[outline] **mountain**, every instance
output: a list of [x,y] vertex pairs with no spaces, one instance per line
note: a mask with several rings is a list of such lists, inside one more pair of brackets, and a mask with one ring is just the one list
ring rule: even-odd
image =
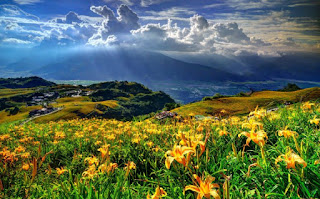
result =
[[258,80],[281,78],[286,79],[300,80],[311,81],[320,81],[320,76],[318,75],[320,72],[320,53],[312,53],[292,52],[273,57],[269,56],[250,55],[226,56],[214,54],[207,55],[177,54],[172,54],[169,56],[177,59],[182,60],[189,63],[196,63],[214,68],[218,68],[230,73],[254,77]]
[[7,64],[0,60],[0,64],[8,66],[4,70],[15,72],[25,72],[48,79],[65,80],[97,80],[101,81],[112,80],[125,80],[141,82],[147,84],[151,81],[169,81],[171,82],[184,81],[220,82],[227,81],[261,81],[279,78],[286,79],[314,81],[320,81],[320,63],[320,58],[319,53],[288,53],[273,57],[246,54],[235,56],[227,56],[215,54],[205,54],[201,55],[168,53],[164,54],[139,50],[124,48],[104,49],[106,48],[88,48],[78,49],[74,48],[64,52],[58,49],[52,50],[41,50],[37,53],[27,54],[14,62]]
[[36,70],[30,71],[34,74],[46,78],[61,80],[75,80],[79,79],[86,80],[123,80],[145,82],[152,80],[171,81],[208,81],[212,82],[217,81],[242,81],[246,78],[231,73],[198,64],[194,64],[188,63],[171,58],[162,54],[153,52],[119,50],[110,51],[92,50],[90,51],[82,51],[71,54],[66,58],[55,63],[49,64]]
[[[295,53],[293,54],[289,54],[278,57],[261,60],[261,58],[256,58],[255,66],[252,67],[252,72],[256,75],[273,78],[293,79],[297,80],[312,81],[320,81],[320,55],[316,53]],[[253,60],[251,57],[247,59]]]
[[56,85],[55,83],[51,82],[35,76],[31,77],[17,78],[0,78],[0,89],[5,88],[30,88],[42,86],[52,86]]

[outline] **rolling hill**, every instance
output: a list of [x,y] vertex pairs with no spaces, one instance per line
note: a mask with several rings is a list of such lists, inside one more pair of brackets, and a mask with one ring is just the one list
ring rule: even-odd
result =
[[[122,120],[131,120],[133,117],[148,114],[163,109],[167,103],[176,103],[170,96],[163,92],[154,92],[143,85],[135,82],[120,81],[112,81],[92,85],[87,87],[81,86],[65,85],[43,86],[39,88],[0,89],[0,123],[27,119],[30,112],[36,122],[47,122],[51,121],[75,119],[95,117]],[[47,81],[43,79],[37,78],[40,80]],[[44,107],[43,111],[39,110]],[[34,77],[29,78],[34,80]]]
[[[179,115],[186,116],[190,114],[197,115],[211,116],[226,115],[233,115],[246,114],[254,110],[257,106],[262,107],[269,108],[274,107],[285,102],[289,102],[296,103],[294,102],[304,101],[315,100],[320,98],[320,87],[315,87],[291,92],[269,91],[265,91],[255,92],[249,96],[245,97],[225,97],[188,104],[173,110],[173,111],[178,113]],[[221,113],[222,109],[226,111],[225,113]]]
[[0,89],[7,88],[30,88],[42,86],[52,86],[56,85],[55,83],[51,82],[36,76],[32,76],[34,77],[30,77],[12,78],[0,78]]

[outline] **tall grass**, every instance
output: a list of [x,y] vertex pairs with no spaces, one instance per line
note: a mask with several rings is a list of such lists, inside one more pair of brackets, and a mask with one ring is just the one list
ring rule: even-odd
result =
[[[291,106],[274,113],[266,114],[265,110],[257,110],[251,114],[251,118],[230,117],[217,121],[207,119],[200,121],[189,118],[182,121],[176,120],[161,122],[151,120],[128,122],[94,119],[81,119],[40,124],[30,123],[20,126],[15,123],[0,126],[0,197],[5,198],[148,198],[185,198],[208,197],[217,198],[320,198],[320,174],[319,170],[320,148],[320,136],[319,125],[320,111],[319,104],[305,103]],[[293,167],[288,168],[290,150],[293,155]],[[281,135],[280,130],[288,131],[288,136]],[[267,136],[259,136],[263,131]]]

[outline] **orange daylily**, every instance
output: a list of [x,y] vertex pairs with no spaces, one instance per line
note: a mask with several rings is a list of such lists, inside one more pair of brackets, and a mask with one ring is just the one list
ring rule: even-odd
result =
[[22,165],[22,169],[26,171],[29,170],[30,166],[30,165],[26,163]]
[[83,161],[88,162],[89,165],[94,165],[92,164],[98,165],[99,163],[98,157],[97,159],[94,155],[93,157],[89,157],[85,158],[85,160]]
[[230,133],[226,131],[226,127],[224,125],[223,129],[218,128],[216,129],[218,132],[220,137],[221,136],[226,135],[226,136]]
[[125,169],[133,170],[131,169],[136,169],[136,164],[134,162],[130,161],[124,165],[126,165],[127,166],[123,169],[127,170]]
[[15,151],[16,153],[25,152],[26,148],[25,150],[25,147],[21,146],[17,146],[19,147],[15,148]]
[[124,170],[126,170],[126,175],[127,177],[132,169],[136,169],[136,164],[134,162],[130,161],[124,165],[126,165],[126,167],[124,167]]
[[105,173],[110,173],[110,172],[112,173],[117,167],[118,169],[118,164],[116,163],[110,163],[109,165],[105,164],[101,164],[98,169],[100,173],[101,172],[103,173],[107,172]]
[[278,133],[279,136],[284,136],[286,138],[293,137],[297,135],[298,135],[298,133],[294,131],[288,130],[286,129],[289,127],[286,126],[284,130],[279,130]]
[[96,166],[93,164],[89,166],[82,174],[82,176],[88,178],[93,179],[97,174]]
[[307,163],[298,155],[292,152],[291,148],[286,154],[283,154],[277,157],[275,161],[276,166],[278,162],[281,161],[285,161],[287,164],[287,169],[292,168],[294,168],[295,170],[296,163],[301,164],[302,164],[304,168],[305,167],[307,166]]
[[207,176],[205,180],[202,180],[198,175],[194,174],[193,177],[196,179],[197,185],[189,185],[185,187],[184,191],[190,190],[195,192],[198,193],[197,199],[201,199],[204,197],[208,199],[212,196],[216,199],[220,199],[217,189],[219,189],[219,185],[216,183],[212,183],[215,179],[215,178],[209,175],[210,176]]
[[314,107],[315,103],[305,102],[303,105],[303,109],[311,109],[312,107],[313,105]]
[[184,133],[179,133],[179,137],[181,138],[180,144],[184,146],[187,146],[193,148],[195,151],[198,145],[199,145],[201,150],[200,155],[201,156],[205,150],[205,145],[206,145],[205,141],[202,141],[203,137],[203,135],[202,134],[198,134],[186,136]]
[[251,133],[245,132],[243,132],[237,136],[240,137],[242,135],[246,136],[247,137],[248,137],[246,141],[246,146],[249,146],[249,144],[251,140],[257,144],[261,147],[263,147],[265,144],[265,138],[268,139],[268,137],[265,131],[263,130],[256,131],[253,129],[249,132]]
[[109,149],[110,145],[105,145],[97,150],[100,151],[101,153],[101,155],[102,159],[106,158],[107,160],[109,157],[110,153]]
[[195,153],[195,150],[191,147],[176,145],[175,145],[172,150],[167,151],[165,155],[166,157],[166,159],[165,164],[168,169],[170,169],[170,167],[173,161],[175,160],[181,164],[183,164],[185,167],[188,161],[185,157],[184,155],[188,154]]
[[167,194],[166,190],[165,192],[164,189],[158,186],[156,189],[156,192],[150,197],[149,193],[147,196],[147,199],[160,199],[162,197],[166,196]]
[[319,125],[320,121],[320,120],[318,117],[317,119],[315,115],[314,118],[310,120],[311,125],[312,124]]
[[60,175],[68,171],[68,170],[63,168],[63,167],[59,168],[56,168],[57,174]]
[[253,111],[249,113],[249,117],[252,116],[260,119],[265,116],[266,116],[267,112],[265,109],[262,109],[258,110],[258,106],[257,106],[254,111]]
[[259,129],[263,129],[263,124],[254,120],[255,119],[251,119],[247,122],[242,124],[242,128],[257,129],[255,128],[259,127]]

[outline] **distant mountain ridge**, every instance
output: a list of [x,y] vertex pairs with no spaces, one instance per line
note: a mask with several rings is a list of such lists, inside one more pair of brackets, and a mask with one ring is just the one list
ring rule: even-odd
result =
[[310,81],[320,81],[320,53],[300,53],[294,52],[272,57],[256,55],[224,55],[214,54],[210,55],[188,54],[179,55],[174,53],[168,53],[164,54],[157,52],[153,52],[130,48],[118,48],[114,49],[96,48],[85,48],[61,52],[59,49],[47,51],[41,51],[37,54],[29,54],[24,57],[9,64],[3,63],[6,67],[0,69],[14,73],[25,73],[40,76],[47,79],[64,80],[96,80],[101,81],[124,80],[140,82],[146,84],[151,81],[169,81],[173,82],[182,81],[223,82],[263,81],[281,78],[286,79]]
[[42,86],[52,86],[56,85],[55,83],[51,82],[36,76],[32,76],[32,77],[11,78],[0,78],[0,89],[3,88],[30,88]]
[[32,71],[30,73],[46,78],[50,78],[60,80],[76,80],[80,79],[91,80],[123,80],[143,82],[152,80],[167,81],[207,81],[211,82],[218,81],[242,81],[246,78],[231,73],[198,64],[193,64],[180,61],[158,53],[150,52],[139,52],[120,50],[114,52],[98,51],[84,52],[76,53],[61,61],[56,63],[50,64]]

